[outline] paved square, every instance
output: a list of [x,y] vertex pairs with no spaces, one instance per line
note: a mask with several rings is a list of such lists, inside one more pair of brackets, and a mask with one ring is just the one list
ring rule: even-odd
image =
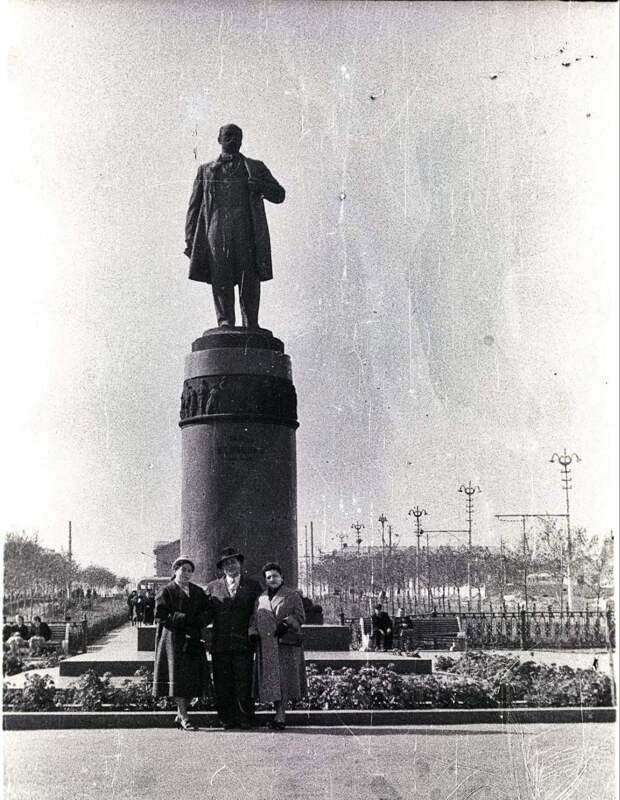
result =
[[444,800],[611,800],[614,796],[614,725],[593,723],[519,726],[485,725],[438,727],[330,728],[299,728],[280,733],[259,731],[250,733],[203,730],[191,734],[175,730],[69,730],[4,733],[6,800],[111,800],[119,798],[230,800]]

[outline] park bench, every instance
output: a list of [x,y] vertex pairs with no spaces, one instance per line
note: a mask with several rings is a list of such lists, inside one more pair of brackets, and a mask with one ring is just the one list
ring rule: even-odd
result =
[[77,623],[77,629],[75,638],[75,642],[71,642],[71,649],[69,642],[66,637],[66,631],[67,623],[63,622],[59,623],[49,623],[51,634],[51,638],[45,642],[44,649],[52,649],[59,650],[65,654],[71,655],[77,652],[86,652],[86,623]]
[[439,617],[413,618],[409,626],[401,630],[401,648],[408,650],[424,648],[429,649],[443,649],[448,648],[455,642],[460,631],[459,618],[455,616]]

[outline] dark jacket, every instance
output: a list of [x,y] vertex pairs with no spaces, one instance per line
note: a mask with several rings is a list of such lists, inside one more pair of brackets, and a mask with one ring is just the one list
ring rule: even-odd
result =
[[225,577],[210,582],[206,587],[206,591],[209,596],[209,617],[213,624],[213,631],[211,645],[211,653],[234,652],[245,652],[254,649],[248,637],[249,623],[253,613],[256,599],[262,592],[262,588],[257,582],[250,578],[242,576],[234,598],[230,598]]
[[175,581],[171,581],[158,592],[155,601],[155,617],[160,626],[178,634],[183,638],[188,637],[200,640],[202,629],[207,621],[208,598],[203,590],[193,583],[189,583],[189,598],[178,586]]
[[156,646],[154,666],[153,692],[156,697],[166,696],[190,698],[207,696],[209,690],[210,680],[204,645],[201,641],[201,631],[206,622],[208,599],[203,590],[195,584],[189,583],[189,598],[172,580],[157,593],[155,614],[158,624],[156,635]]
[[[215,176],[222,162],[216,160],[200,166],[192,188],[185,228],[186,252],[190,257],[189,279],[211,283],[211,269],[209,251],[207,243],[207,232],[215,197]],[[275,203],[283,203],[285,196],[285,190],[274,178],[263,162],[244,157],[240,154],[250,178],[257,181],[259,193],[249,191],[249,202],[254,249],[256,271],[261,281],[269,280],[273,277],[272,268],[270,240],[263,198]]]
[[372,614],[372,622],[373,632],[378,630],[384,633],[388,632],[392,627],[392,621],[387,612],[382,611],[378,614]]
[[15,623],[11,627],[11,635],[18,634],[22,639],[27,640],[30,636],[30,627],[24,624],[20,626]]
[[33,624],[30,630],[30,636],[42,636],[47,642],[51,637],[51,631],[49,627],[46,623],[42,621],[39,625],[37,630],[36,624]]

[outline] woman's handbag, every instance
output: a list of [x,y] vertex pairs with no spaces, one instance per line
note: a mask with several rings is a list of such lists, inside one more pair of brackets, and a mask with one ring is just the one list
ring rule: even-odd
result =
[[296,632],[290,629],[278,638],[278,644],[286,646],[303,646],[303,636],[300,632]]

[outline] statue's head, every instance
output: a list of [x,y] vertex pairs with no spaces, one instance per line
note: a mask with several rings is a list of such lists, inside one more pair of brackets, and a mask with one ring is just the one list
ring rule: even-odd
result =
[[242,132],[241,128],[234,124],[228,124],[221,127],[218,136],[218,142],[220,143],[223,153],[232,154],[238,153],[240,149],[242,140]]

